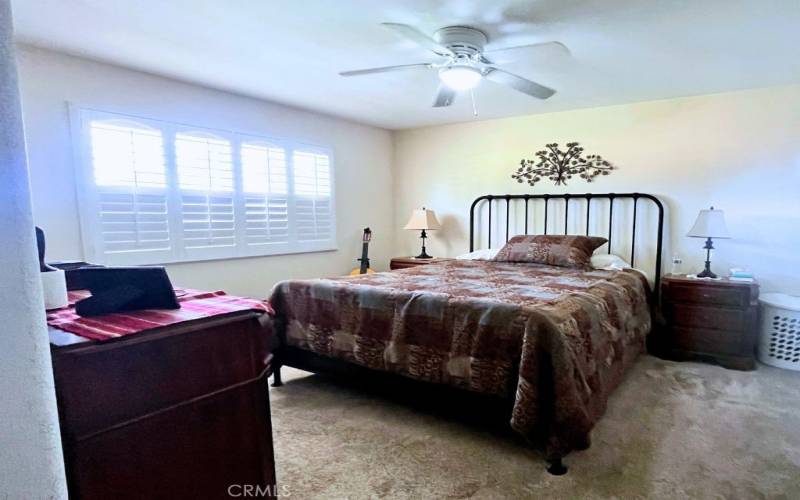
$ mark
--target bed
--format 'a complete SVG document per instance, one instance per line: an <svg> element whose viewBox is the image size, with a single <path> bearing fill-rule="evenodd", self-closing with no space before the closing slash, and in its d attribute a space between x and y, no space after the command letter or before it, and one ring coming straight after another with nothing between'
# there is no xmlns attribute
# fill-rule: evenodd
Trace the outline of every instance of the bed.
<svg viewBox="0 0 800 500"><path fill-rule="evenodd" d="M608 397L645 346L645 339L651 328L651 307L655 299L644 273L633 269L575 269L538 264L474 260L455 260L378 274L314 280L294 280L278 283L271 294L281 345L276 353L277 363L307 369L325 365L314 361L351 364L496 398L500 402L511 402L508 420L512 428L530 442L542 444L553 474L566 473L562 458L571 451L588 448L590 430L603 414ZM564 215L563 232L572 234L578 203L585 207L585 233L595 232L598 215L607 222L607 252L611 253L613 237L619 234L619 215L625 211L632 224L625 241L630 243L629 261L634 263L637 245L655 249L653 281L659 281L664 210L658 199L645 193L620 194L554 195L487 195L476 199L470 209L470 251L483 240L489 248L516 233L526 234L543 228L545 235L556 226L554 216ZM654 214L655 245L635 233L644 225L640 205L648 201ZM275 384L280 385L279 367L275 373ZM514 211L514 204L525 207Z"/></svg>

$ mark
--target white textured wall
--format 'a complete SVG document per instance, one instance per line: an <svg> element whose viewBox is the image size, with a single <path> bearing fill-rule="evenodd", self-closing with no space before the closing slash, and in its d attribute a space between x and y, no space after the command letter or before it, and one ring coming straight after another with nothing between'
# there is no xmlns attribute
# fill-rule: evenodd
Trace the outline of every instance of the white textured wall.
<svg viewBox="0 0 800 500"><path fill-rule="evenodd" d="M739 92L450 125L395 132L395 222L399 249L409 255L418 249L417 235L400 230L412 208L425 205L436 210L446 228L432 233L429 249L433 255L455 255L468 251L468 208L473 199L484 194L526 193L647 192L657 195L667 203L670 216L665 271L673 254L684 259L684 271L701 271L704 258L703 241L685 237L700 209L713 205L725 211L732 239L717 241L712 268L725 274L730 266L745 266L754 271L764 291L783 291L800 295L800 84ZM547 143L580 141L588 154L597 152L620 168L590 185L576 178L565 187L556 187L545 179L532 189L509 178L523 158L530 158Z"/></svg>
<svg viewBox="0 0 800 500"><path fill-rule="evenodd" d="M0 235L0 323L3 329L0 339L0 461L0 498L67 498L51 363L36 251L20 104L12 38L10 5L8 0L0 0L0 115L2 122L0 129Z"/></svg>
<svg viewBox="0 0 800 500"><path fill-rule="evenodd" d="M265 296L276 281L284 279L341 275L355 267L361 252L361 229L370 225L374 233L371 255L374 268L387 269L394 236L391 193L392 141L389 131L323 115L189 84L36 48L20 47L18 52L25 124L28 141L35 221L47 232L49 259L82 259L82 255L67 101L102 109L202 126L291 138L332 147L335 155L335 173L338 251L168 265L169 274L176 285L206 289L223 289L231 293Z"/></svg>

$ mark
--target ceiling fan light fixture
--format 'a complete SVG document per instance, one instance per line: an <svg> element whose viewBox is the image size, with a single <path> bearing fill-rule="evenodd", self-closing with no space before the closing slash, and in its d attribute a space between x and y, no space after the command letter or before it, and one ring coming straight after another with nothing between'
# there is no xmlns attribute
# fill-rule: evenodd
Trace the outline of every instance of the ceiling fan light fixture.
<svg viewBox="0 0 800 500"><path fill-rule="evenodd" d="M474 89L484 79L538 99L547 99L557 92L553 89L509 72L498 66L484 56L484 49L489 41L486 34L479 30L468 26L447 26L438 30L432 37L408 25L396 23L382 23L383 26L415 44L436 54L440 59L436 62L395 65L340 72L341 76L348 77L424 68L437 70L440 81L435 99L432 104L434 108L448 107L453 104L457 93ZM500 50L518 49L524 47L555 46L569 53L565 46L559 42L542 42L519 47L491 50L489 56L493 58L493 53ZM474 94L472 98L474 112Z"/></svg>
<svg viewBox="0 0 800 500"><path fill-rule="evenodd" d="M475 88L479 83L482 78L482 73L474 67L462 65L453 65L439 70L439 78L445 85L454 90L459 91L469 90Z"/></svg>

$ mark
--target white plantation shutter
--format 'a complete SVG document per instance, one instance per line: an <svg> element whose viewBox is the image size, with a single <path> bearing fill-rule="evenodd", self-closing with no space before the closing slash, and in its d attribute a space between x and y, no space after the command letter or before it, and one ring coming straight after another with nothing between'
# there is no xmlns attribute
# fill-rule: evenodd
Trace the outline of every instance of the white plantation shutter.
<svg viewBox="0 0 800 500"><path fill-rule="evenodd" d="M335 249L335 224L332 156L328 150L277 140L219 130L212 130L85 109L72 108L73 125L76 131L81 223L86 260L112 265L152 264Z"/></svg>
<svg viewBox="0 0 800 500"><path fill-rule="evenodd" d="M93 179L96 186L97 214L99 218L99 242L103 254L169 251L170 247L166 170L161 132L137 123L119 120L94 120L89 123L90 147Z"/></svg>
<svg viewBox="0 0 800 500"><path fill-rule="evenodd" d="M236 246L236 229L234 203L234 176L231 144L228 140L204 134L181 133L175 135L175 160L180 194L182 235L183 245L189 254L195 249Z"/></svg>
<svg viewBox="0 0 800 500"><path fill-rule="evenodd" d="M330 173L330 161L328 155L298 150L293 153L293 168L295 207L295 220L297 239L302 242L315 241L327 242L333 238L333 224Z"/></svg>
<svg viewBox="0 0 800 500"><path fill-rule="evenodd" d="M289 200L286 151L280 147L267 144L249 142L241 145L242 187L245 203L245 242L249 246L289 244Z"/></svg>

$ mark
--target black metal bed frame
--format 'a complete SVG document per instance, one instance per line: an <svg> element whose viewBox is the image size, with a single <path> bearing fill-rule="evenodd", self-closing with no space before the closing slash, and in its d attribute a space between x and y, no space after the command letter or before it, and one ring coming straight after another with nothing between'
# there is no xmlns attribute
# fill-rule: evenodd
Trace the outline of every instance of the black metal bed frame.
<svg viewBox="0 0 800 500"><path fill-rule="evenodd" d="M529 206L530 200L544 200L544 234L548 234L548 206L551 200L564 200L564 235L568 232L570 200L586 200L586 213L585 234L589 235L590 220L592 209L592 199L609 200L609 212L607 244L608 253L611 253L612 243L612 237L614 200L625 199L633 199L630 265L635 266L637 211L639 199L650 200L658 209L657 238L655 254L654 297L658 297L661 277L664 218L664 207L661 201L654 195L643 193L596 193L574 194L525 194L483 195L474 200L470 208L470 252L475 250L476 209L482 201L488 202L488 218L487 239L488 249L492 244L492 213L493 201L495 206L505 201L505 242L510 239L510 213L512 200L523 200L525 209L524 220L524 234L528 234L529 220Z"/></svg>
<svg viewBox="0 0 800 500"><path fill-rule="evenodd" d="M512 200L525 200L525 233L529 226L529 200L545 200L544 217L545 221L544 234L548 234L548 205L551 200L565 200L565 235L568 227L570 200L587 199L586 232L588 236L592 199L609 199L609 223L608 248L610 253L612 232L614 199L634 199L634 209L632 235L631 264L634 265L637 204L640 199L652 201L658 209L658 229L655 268L655 294L658 293L661 271L664 217L664 207L660 200L653 195L640 193L619 193L591 194L559 194L485 195L478 198L472 203L470 210L470 251L475 251L475 210L482 201L488 202L489 217L488 244L491 248L491 220L492 206L505 201L506 207L506 217L505 240L510 239L510 208ZM362 378L368 373L370 378L384 374L360 367L347 361L330 358L286 344L286 326L280 318L274 318L274 326L279 342L275 355L273 387L282 386L280 366L290 366L314 372L329 372L358 373ZM547 470L551 473L558 475L566 473L567 469L562 462L562 457L546 457L550 465ZM472 394L463 389L452 388L453 391L478 399L483 395ZM403 379L399 375L386 373L387 379ZM480 407L486 404L485 400L480 399Z"/></svg>

